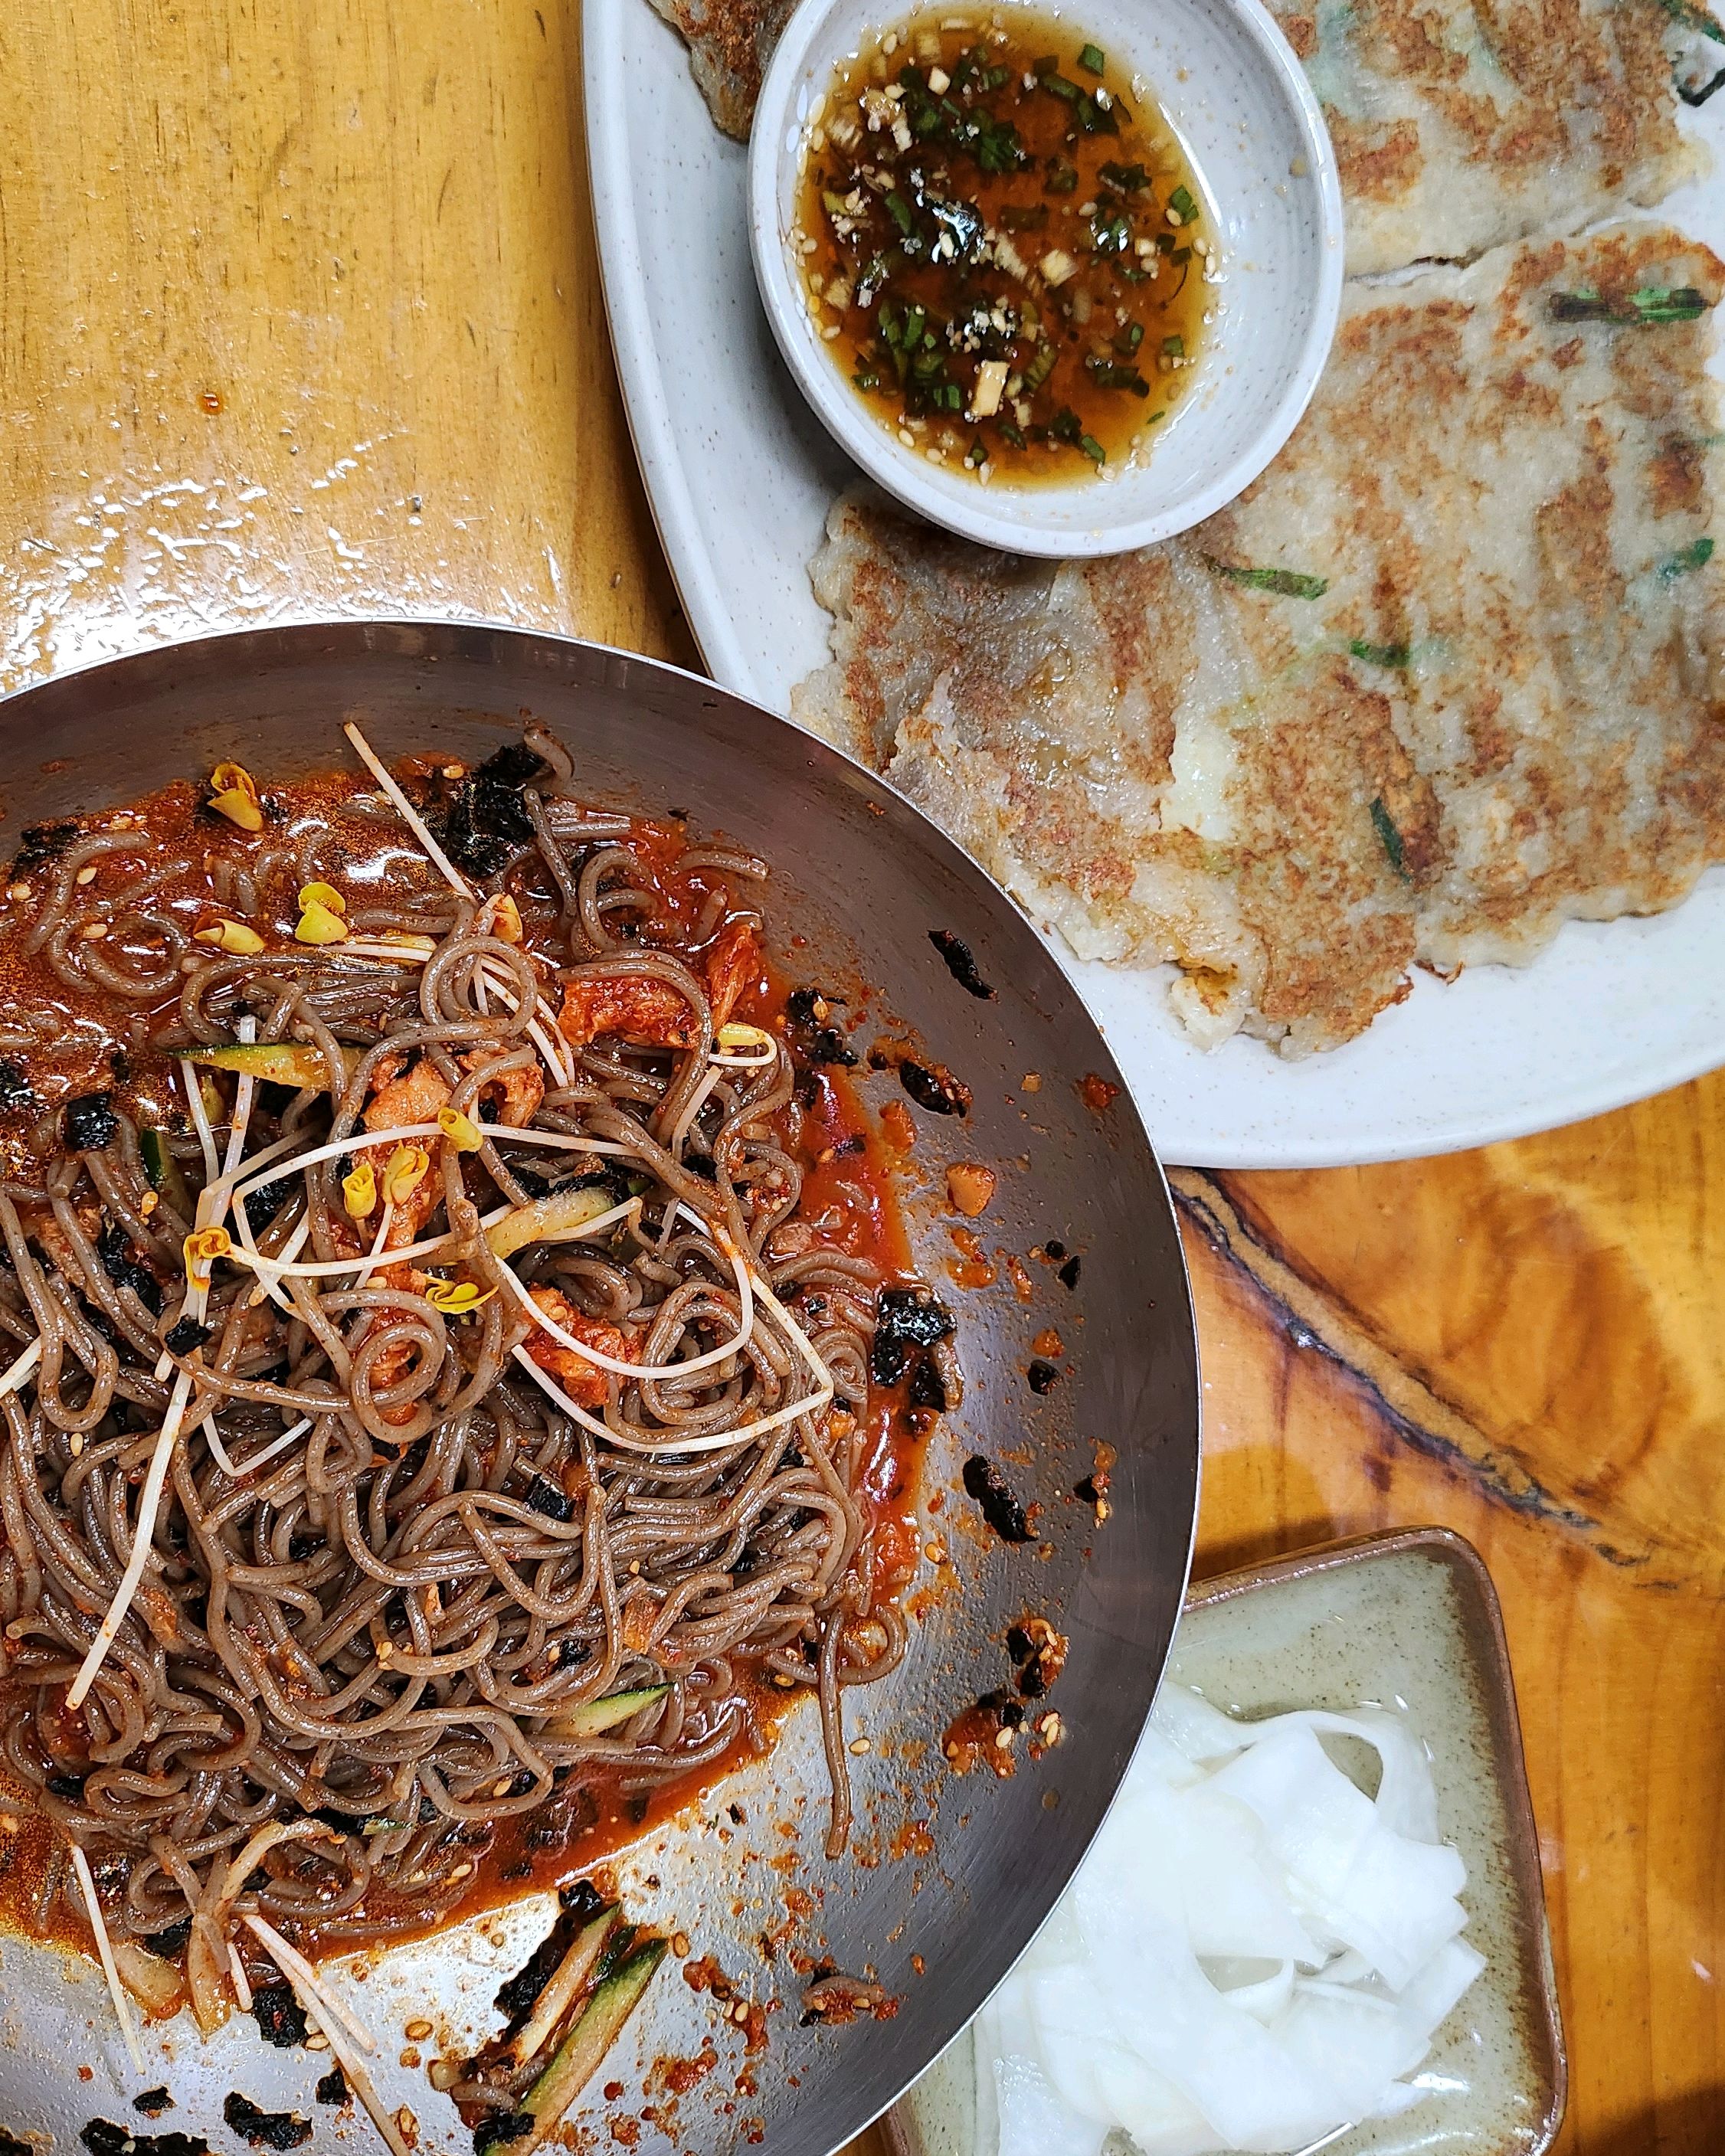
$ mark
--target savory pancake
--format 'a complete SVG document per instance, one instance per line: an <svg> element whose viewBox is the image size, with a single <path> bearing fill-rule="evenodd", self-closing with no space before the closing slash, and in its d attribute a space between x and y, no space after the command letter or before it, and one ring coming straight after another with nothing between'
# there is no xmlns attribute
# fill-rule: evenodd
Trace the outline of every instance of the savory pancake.
<svg viewBox="0 0 1725 2156"><path fill-rule="evenodd" d="M771 55L795 0L652 0L656 10L680 33L690 48L691 70L717 126L740 141L747 140L755 104Z"/></svg>
<svg viewBox="0 0 1725 2156"><path fill-rule="evenodd" d="M1677 131L1676 85L1697 80L1697 49L1725 59L1705 13L1676 0L1372 0L1347 6L1271 0L1319 96L1336 151L1348 208L1349 274L1388 270L1428 258L1466 260L1491 247L1552 227L1572 231L1617 207L1653 204L1702 167L1702 154Z"/></svg>
<svg viewBox="0 0 1725 2156"><path fill-rule="evenodd" d="M1658 910L1682 898L1707 862L1725 858L1725 607L1712 533L1722 438L1705 356L1725 270L1708 250L1657 224L1635 223L1589 238L1523 244L1394 287L1349 286L1333 357L1308 416L1272 468L1232 507L1182 538L1132 556L1079 564L1013 561L930 531L862 492L837 504L812 576L834 619L832 663L794 693L793 714L869 762L928 809L1082 957L1180 965L1174 1007L1205 1041L1244 1028L1294 1055L1346 1041L1407 990L1409 968L1531 958L1566 919Z"/></svg>

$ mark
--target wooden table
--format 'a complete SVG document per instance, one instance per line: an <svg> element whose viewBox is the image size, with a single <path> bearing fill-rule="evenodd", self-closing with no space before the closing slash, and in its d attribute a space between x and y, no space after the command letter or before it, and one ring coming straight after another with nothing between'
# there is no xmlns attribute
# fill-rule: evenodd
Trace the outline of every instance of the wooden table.
<svg viewBox="0 0 1725 2156"><path fill-rule="evenodd" d="M0 13L0 687L154 639L232 624L336 612L470 611L693 660L635 478L607 344L582 162L576 8L550 0L8 0ZM1439 1162L1331 1173L1178 1176L1206 1359L1207 1460L1200 1570L1393 1522L1445 1522L1481 1546L1502 1589L1519 1687L1573 2066L1566 2150L1598 2156L1716 2156L1725 2146L1725 1081L1713 1080L1575 1130Z"/></svg>

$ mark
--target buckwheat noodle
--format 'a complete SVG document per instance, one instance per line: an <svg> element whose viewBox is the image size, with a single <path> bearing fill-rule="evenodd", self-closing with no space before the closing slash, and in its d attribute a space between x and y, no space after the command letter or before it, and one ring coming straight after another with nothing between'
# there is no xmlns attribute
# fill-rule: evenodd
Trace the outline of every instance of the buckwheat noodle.
<svg viewBox="0 0 1725 2156"><path fill-rule="evenodd" d="M403 963L297 946L231 956L195 942L162 896L189 863L150 857L135 830L82 834L54 860L23 943L127 1035L128 1013L153 1004L147 1048L172 1055L236 1039L304 1043L343 1076L339 1091L241 1086L208 1132L172 1141L178 1174L156 1186L139 1127L116 1102L94 1131L44 1113L28 1165L0 1183L0 1366L40 1343L0 1400L0 1563L4 1769L77 1848L126 1861L116 1935L231 1937L234 1907L331 1942L380 1936L462 1899L476 1830L516 1813L567 1830L585 1776L603 1769L625 1799L721 1758L752 1716L751 1681L817 1691L834 1785L832 1848L850 1824L840 1692L890 1671L905 1649L903 1618L879 1591L861 1448L877 1272L803 1219L797 1070L783 1042L763 1034L738 1055L719 1046L703 953L729 926L756 917L767 865L728 847L695 854L712 887L700 918L679 928L616 818L585 814L567 798L567 753L542 735L525 853L550 904L529 951L499 932L501 874L458 891L424 862L356 897L352 936L424 939ZM469 1317L438 1306L439 1279L385 1252L364 1272L342 1178L408 1140L367 1137L367 1104L431 1075L430 1094L477 1133L465 1152L418 1112L430 1198L413 1228L485 1297ZM544 1051L566 981L673 991L689 1045L648 1050L614 1034ZM495 1252L484 1224L584 1182L616 1218L599 1233ZM316 844L266 844L212 878L214 900L242 921L320 865ZM608 1348L612 1366L572 1397L528 1300L535 1290ZM152 1460L162 1486L137 1586L105 1655L93 1654L128 1572ZM94 939L82 872L119 853L147 864L102 902L111 932ZM233 1245L201 1291L182 1245L213 1218ZM639 1710L588 1734L570 1710L639 1689ZM266 1837L249 1882L228 1875L262 1828L316 1818L326 1830ZM382 845L408 843L387 801L368 799Z"/></svg>

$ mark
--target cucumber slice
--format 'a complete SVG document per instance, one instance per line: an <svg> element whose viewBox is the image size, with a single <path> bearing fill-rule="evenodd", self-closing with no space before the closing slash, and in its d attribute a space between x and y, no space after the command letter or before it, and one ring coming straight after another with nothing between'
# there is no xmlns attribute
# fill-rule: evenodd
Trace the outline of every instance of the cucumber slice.
<svg viewBox="0 0 1725 2156"><path fill-rule="evenodd" d="M623 1723L644 1707L665 1696L670 1686L667 1683L642 1687L578 1703L549 1717L545 1733L565 1741L601 1734Z"/></svg>
<svg viewBox="0 0 1725 2156"><path fill-rule="evenodd" d="M513 1211L486 1231L487 1240L495 1255L506 1259L520 1249L535 1242L562 1240L578 1235L592 1221L615 1208L617 1201L608 1188L584 1186L554 1193Z"/></svg>
<svg viewBox="0 0 1725 2156"><path fill-rule="evenodd" d="M316 1091L329 1091L328 1073L323 1054L311 1044L290 1042L237 1044L189 1051L189 1060L195 1064L241 1074L248 1074L259 1080ZM341 1051L346 1074L350 1076L360 1060L361 1050L344 1047Z"/></svg>
<svg viewBox="0 0 1725 2156"><path fill-rule="evenodd" d="M660 1938L639 1948L616 1971L597 1987L544 2073L531 2084L522 2100L522 2110L534 2120L533 2131L525 2147L535 2148L554 2128L593 2076L656 1971L667 1950L667 1943Z"/></svg>
<svg viewBox="0 0 1725 2156"><path fill-rule="evenodd" d="M581 1928L532 2008L529 2019L507 2047L515 2058L527 2063L532 2061L550 2041L557 2027L598 1964L602 1952L613 1934L619 1914L619 1905L613 1902Z"/></svg>

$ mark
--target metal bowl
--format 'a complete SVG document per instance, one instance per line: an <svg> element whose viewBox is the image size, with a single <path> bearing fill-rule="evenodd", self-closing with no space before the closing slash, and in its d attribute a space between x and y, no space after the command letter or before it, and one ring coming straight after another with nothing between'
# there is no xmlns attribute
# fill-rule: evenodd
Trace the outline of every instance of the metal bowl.
<svg viewBox="0 0 1725 2156"><path fill-rule="evenodd" d="M968 1118L916 1114L911 1241L924 1272L957 1314L967 1391L932 1440L922 1502L951 1558L925 1568L906 1663L891 1680L847 1695L848 1730L870 1740L853 1764L859 1819L852 1854L833 1864L823 1856L825 1782L814 1715L794 1711L771 1758L726 1783L619 1861L630 1913L687 1934L743 1996L769 2005L766 2050L668 1969L626 2032L606 2071L678 2145L706 2155L763 2143L776 2156L826 2156L888 2105L963 2025L1028 1943L1072 1873L1113 1794L1153 1699L1189 1569L1199 1465L1198 1375L1187 1281L1169 1196L1129 1095L1091 1105L1082 1081L1121 1086L1120 1071L1074 990L1014 906L945 836L880 783L819 741L710 684L640 658L544 635L437 623L300 625L196 641L69 674L8 699L0 715L0 848L9 856L26 825L121 804L233 757L267 782L347 760L340 721L357 716L384 757L485 754L531 711L570 745L587 797L636 810L685 809L774 863L774 956L797 979L867 983L866 1039L905 1035L969 1086ZM329 2061L301 2051L265 2050L248 2020L201 2045L187 2018L148 2036L150 2072L140 2085L93 1967L18 1938L0 1942L0 2128L66 2147L93 2116L149 2130L214 2136L228 2091L317 2119L321 2145L338 2115L313 2104L313 2083ZM496 2025L490 1996L547 1928L542 1896L418 1946L329 1964L378 2036L386 2100L413 2113L425 2149L466 2147L424 2066ZM942 1755L942 1733L957 1712L1007 1680L1006 1630L1026 1612L1045 1614L1070 1640L1055 1691L1064 1739L1038 1761L1014 1748L1015 1773L956 1776ZM986 1286L956 1287L944 1170L957 1159L993 1166L999 1189L974 1224L995 1277ZM893 2018L803 2025L799 1995L812 1967L875 1974L898 2005ZM1033 1504L1034 1540L1000 1543L962 1486L963 1463L978 1450ZM1057 1240L1082 1260L1076 1286L1032 1259L1028 1300L1001 1260ZM1034 1336L1055 1327L1071 1369L1045 1395L1026 1382ZM968 993L930 941L946 929L968 943L993 998ZM1095 1466L1096 1443L1117 1450L1106 1522L1073 1488ZM176 2107L154 2130L131 2109L132 2096L166 2082ZM860 1075L875 1108L902 1097L891 1070ZM703 2074L667 2070L666 2059L697 2059L710 2036L718 2064ZM434 2034L402 2051L408 2023L429 2020Z"/></svg>

